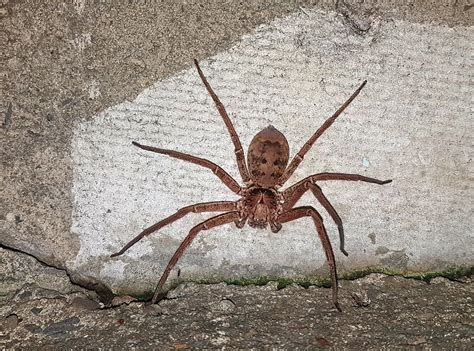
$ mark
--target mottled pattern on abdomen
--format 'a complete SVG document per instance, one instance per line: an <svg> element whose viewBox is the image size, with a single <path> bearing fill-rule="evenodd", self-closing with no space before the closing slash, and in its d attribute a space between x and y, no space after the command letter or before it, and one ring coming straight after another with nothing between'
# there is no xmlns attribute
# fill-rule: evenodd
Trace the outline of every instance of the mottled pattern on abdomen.
<svg viewBox="0 0 474 351"><path fill-rule="evenodd" d="M251 178L257 184L263 187L270 187L275 185L284 172L288 162L289 154L289 147L285 136L273 127L269 126L257 134L253 139L249 147L248 152L247 160Z"/></svg>

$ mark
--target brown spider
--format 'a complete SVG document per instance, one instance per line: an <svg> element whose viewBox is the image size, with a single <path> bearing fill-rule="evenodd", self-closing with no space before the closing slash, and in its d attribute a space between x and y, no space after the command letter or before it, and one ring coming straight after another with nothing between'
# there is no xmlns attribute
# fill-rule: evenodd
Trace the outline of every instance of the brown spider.
<svg viewBox="0 0 474 351"><path fill-rule="evenodd" d="M287 168L289 157L289 145L284 135L272 126L267 127L254 136L249 146L246 163L240 140L223 105L212 89L200 68L198 62L194 60L199 75L225 123L235 147L235 153L239 170L245 186L241 186L223 169L209 160L175 151L148 146L133 142L132 144L142 149L187 161L211 169L230 190L242 197L237 201L220 201L200 203L182 208L172 215L145 229L118 252L111 255L111 257L119 256L144 237L181 218L189 213L208 212L224 212L194 226L175 252L158 282L152 301L154 304L162 294L162 288L174 266L200 231L209 229L228 223L234 222L238 228L242 228L247 220L250 226L263 229L270 225L272 232L276 233L282 228L282 224L303 217L310 217L313 221L322 244L330 268L332 287L332 299L336 308L341 311L338 301L338 288L336 266L333 250L320 214L312 206L293 207L306 191L310 190L336 223L338 227L340 243L340 250L344 255L348 255L344 248L344 234L342 220L316 183L320 181L337 180L361 181L379 184L388 184L391 180L384 181L355 174L333 173L320 173L309 176L291 186L282 192L277 191L292 175L314 143L354 99L365 85L365 80L352 95L312 136L295 156Z"/></svg>

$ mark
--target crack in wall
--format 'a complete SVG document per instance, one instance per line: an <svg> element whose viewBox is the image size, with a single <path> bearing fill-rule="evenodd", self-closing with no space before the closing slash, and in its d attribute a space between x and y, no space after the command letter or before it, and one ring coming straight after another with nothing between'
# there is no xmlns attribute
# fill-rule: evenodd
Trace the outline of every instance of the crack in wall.
<svg viewBox="0 0 474 351"><path fill-rule="evenodd" d="M115 296L109 287L93 278L84 276L79 273L75 272L71 272L67 269L63 267L47 263L47 262L26 251L11 247L0 242L0 248L13 252L23 254L27 256L32 258L39 263L44 266L56 269L65 272L71 284L86 290L91 291L96 293L99 300L106 305L110 304Z"/></svg>

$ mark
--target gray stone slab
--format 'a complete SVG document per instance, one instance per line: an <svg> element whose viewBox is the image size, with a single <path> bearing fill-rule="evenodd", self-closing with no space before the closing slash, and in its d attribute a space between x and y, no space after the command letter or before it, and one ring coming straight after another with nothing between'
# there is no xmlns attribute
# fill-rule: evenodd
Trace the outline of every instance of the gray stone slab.
<svg viewBox="0 0 474 351"><path fill-rule="evenodd" d="M72 298L27 300L0 306L0 318L3 334L0 344L5 349L124 349L257 349L317 349L322 348L349 350L371 349L382 350L404 349L471 350L473 338L472 321L473 282L459 283L440 278L430 283L376 274L359 280L343 282L341 300L343 312L337 312L331 304L329 289L312 287L306 289L294 285L279 290L275 282L264 286L228 286L224 284L210 285L185 284L178 287L174 295L156 305L137 303L101 310L84 309L74 304Z"/></svg>

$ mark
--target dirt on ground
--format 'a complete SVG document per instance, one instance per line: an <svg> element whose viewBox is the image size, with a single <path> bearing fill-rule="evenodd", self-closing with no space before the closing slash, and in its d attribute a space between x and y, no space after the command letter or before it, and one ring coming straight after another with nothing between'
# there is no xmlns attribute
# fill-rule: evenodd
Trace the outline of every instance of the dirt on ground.
<svg viewBox="0 0 474 351"><path fill-rule="evenodd" d="M79 293L60 295L49 290L25 287L11 300L0 306L2 327L1 349L153 349L166 350L207 349L306 349L391 350L395 349L472 350L474 345L474 324L472 302L474 294L471 277L453 281L439 277L428 282L378 274L372 274L360 279L341 282L340 302L344 312L339 312L332 306L329 288L315 287L304 288L296 284L280 289L275 281L263 286L239 286L222 284L208 285L184 283L168 293L167 298L155 305L134 301L126 297L117 297L114 301L115 307L107 308Z"/></svg>

